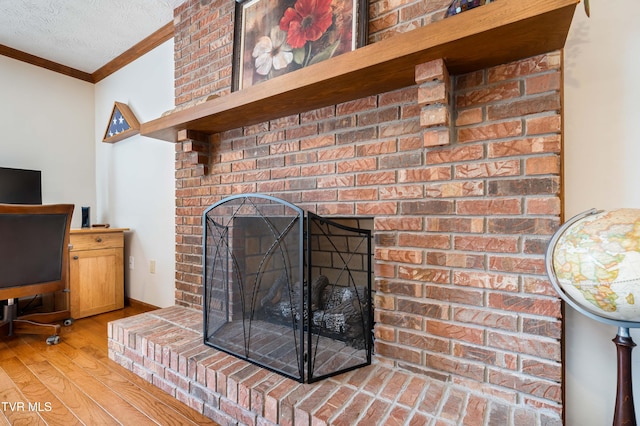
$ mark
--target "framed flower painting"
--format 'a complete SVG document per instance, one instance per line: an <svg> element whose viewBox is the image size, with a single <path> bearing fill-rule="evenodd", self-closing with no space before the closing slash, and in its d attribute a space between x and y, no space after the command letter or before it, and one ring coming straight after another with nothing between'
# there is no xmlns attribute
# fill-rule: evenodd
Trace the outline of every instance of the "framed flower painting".
<svg viewBox="0 0 640 426"><path fill-rule="evenodd" d="M233 74L233 91L239 90L353 50L366 44L368 22L366 0L237 0L235 22Z"/></svg>

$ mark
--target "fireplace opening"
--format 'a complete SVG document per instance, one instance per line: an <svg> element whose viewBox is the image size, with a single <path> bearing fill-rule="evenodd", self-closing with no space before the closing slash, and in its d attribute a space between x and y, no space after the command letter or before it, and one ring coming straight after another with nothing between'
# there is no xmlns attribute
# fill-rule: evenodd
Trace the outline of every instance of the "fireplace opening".
<svg viewBox="0 0 640 426"><path fill-rule="evenodd" d="M203 216L204 343L211 346L301 382L312 382L370 364L372 355L373 337L371 218L326 219L281 199L261 194L244 194L226 198L206 209Z"/></svg>

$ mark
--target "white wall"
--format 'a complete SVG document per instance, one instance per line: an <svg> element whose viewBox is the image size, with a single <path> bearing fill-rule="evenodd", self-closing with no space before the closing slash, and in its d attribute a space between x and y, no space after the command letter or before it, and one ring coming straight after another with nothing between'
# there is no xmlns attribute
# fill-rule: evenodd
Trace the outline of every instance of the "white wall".
<svg viewBox="0 0 640 426"><path fill-rule="evenodd" d="M71 227L81 227L81 206L95 207L95 154L93 109L94 101L92 84L43 69L0 55L0 166L42 170L43 204L64 203L76 204Z"/></svg>
<svg viewBox="0 0 640 426"><path fill-rule="evenodd" d="M173 79L173 41L171 40L95 85L2 56L0 62L0 166L42 170L43 203L71 203L76 205L72 227L81 227L81 206L91 207L91 223L109 223L113 226L132 228L126 235L125 262L125 296L153 305L164 307L174 304L175 247L174 144L136 135L114 144L101 143L115 101L127 103L141 123L156 118L174 106ZM149 268L151 260L156 261L156 271L152 275ZM135 259L134 269L128 269L129 255Z"/></svg>
<svg viewBox="0 0 640 426"><path fill-rule="evenodd" d="M564 148L565 212L567 219L590 208L609 209L623 207L640 208L640 42L640 0L595 1L591 1L591 18L587 18L581 5L578 6L565 49L565 106L565 144ZM616 327L602 324L581 315L571 308L566 307L566 425L603 425L612 423L616 390L616 349L611 340L616 336ZM636 402L640 403L640 353L632 353ZM640 343L640 332L634 329L631 334L636 343Z"/></svg>
<svg viewBox="0 0 640 426"><path fill-rule="evenodd" d="M125 260L125 295L134 299L159 307L171 306L174 302L175 249L174 144L136 135L114 144L101 143L115 101L127 103L141 123L156 118L174 106L173 80L173 41L171 40L95 85L6 57L0 57L0 166L42 170L43 203L71 203L76 205L72 227L81 227L81 206L91 207L91 223L109 223L113 226L131 228L126 235ZM128 269L129 255L134 257L134 269ZM149 267L152 260L156 263L156 273L151 273Z"/></svg>
<svg viewBox="0 0 640 426"><path fill-rule="evenodd" d="M174 74L173 41L172 39L95 85L95 134L97 186L97 207L96 218L98 222L132 229L126 234L125 261L125 296L159 307L174 305L175 275L175 183L174 176L175 146L171 143L136 135L112 144L101 142L105 132L115 101L128 104L140 123L157 118L164 112L174 107ZM155 261L155 273L150 272L150 261ZM132 269L128 263L131 256L135 261Z"/></svg>

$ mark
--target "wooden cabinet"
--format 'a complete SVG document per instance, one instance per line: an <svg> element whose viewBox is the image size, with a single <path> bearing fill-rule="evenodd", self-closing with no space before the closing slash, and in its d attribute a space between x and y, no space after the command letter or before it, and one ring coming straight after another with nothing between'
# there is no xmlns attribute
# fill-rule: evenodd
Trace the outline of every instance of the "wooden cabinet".
<svg viewBox="0 0 640 426"><path fill-rule="evenodd" d="M122 308L124 307L124 234L125 228L90 228L86 229L72 229L70 236L69 284L70 296L70 309L72 318L77 319Z"/></svg>

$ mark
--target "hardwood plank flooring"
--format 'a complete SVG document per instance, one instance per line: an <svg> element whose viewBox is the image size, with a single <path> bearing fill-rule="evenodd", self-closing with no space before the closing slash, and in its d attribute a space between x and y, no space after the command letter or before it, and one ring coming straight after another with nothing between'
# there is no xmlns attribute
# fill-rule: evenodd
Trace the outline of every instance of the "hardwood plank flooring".
<svg viewBox="0 0 640 426"><path fill-rule="evenodd" d="M0 425L137 425L216 425L216 423L122 367L108 358L107 322L149 310L141 307L126 307L121 310L77 320L71 326L62 328L61 341L58 345L48 346L45 341L46 336L26 335L0 339Z"/></svg>

